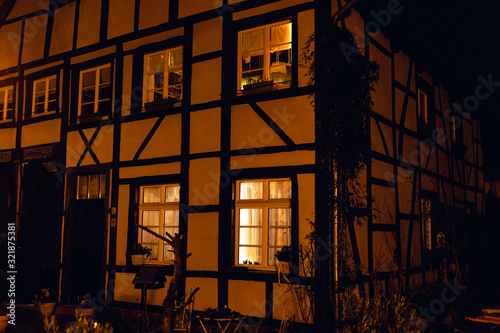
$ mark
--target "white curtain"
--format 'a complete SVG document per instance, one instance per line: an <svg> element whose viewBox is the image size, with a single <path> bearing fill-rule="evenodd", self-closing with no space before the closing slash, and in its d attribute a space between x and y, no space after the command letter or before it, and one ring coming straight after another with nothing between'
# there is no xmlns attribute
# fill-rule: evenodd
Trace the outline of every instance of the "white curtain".
<svg viewBox="0 0 500 333"><path fill-rule="evenodd" d="M264 29L260 30L254 31L242 34L242 57L246 63L250 63L251 56L260 55L264 54Z"/></svg>
<svg viewBox="0 0 500 333"><path fill-rule="evenodd" d="M271 53L277 51L286 50L290 48L291 38L291 23L288 23L274 27L271 27Z"/></svg>
<svg viewBox="0 0 500 333"><path fill-rule="evenodd" d="M262 245L262 209L240 209L239 220L240 227L239 228L239 263L262 263L261 247Z"/></svg>
<svg viewBox="0 0 500 333"><path fill-rule="evenodd" d="M238 198L242 200L253 199L263 199L263 183L261 182L243 182L241 183L240 184L240 198Z"/></svg>

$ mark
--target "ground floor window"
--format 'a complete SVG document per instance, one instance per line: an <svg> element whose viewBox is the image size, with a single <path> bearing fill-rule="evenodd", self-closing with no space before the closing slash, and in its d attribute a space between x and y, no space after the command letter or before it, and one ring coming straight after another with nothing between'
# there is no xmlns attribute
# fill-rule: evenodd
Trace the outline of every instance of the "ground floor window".
<svg viewBox="0 0 500 333"><path fill-rule="evenodd" d="M163 185L140 186L139 223L153 231L161 235L165 236L167 232L172 236L176 233L179 233L179 209L180 187L178 184L167 184ZM172 247L162 240L143 230L139 230L138 242L152 250L152 253L149 259L158 262L171 260L175 259L172 251Z"/></svg>
<svg viewBox="0 0 500 333"><path fill-rule="evenodd" d="M242 180L237 182L235 206L236 234L236 261L238 265L272 266L275 262L275 253L284 246L291 246L291 179L256 179L254 180Z"/></svg>

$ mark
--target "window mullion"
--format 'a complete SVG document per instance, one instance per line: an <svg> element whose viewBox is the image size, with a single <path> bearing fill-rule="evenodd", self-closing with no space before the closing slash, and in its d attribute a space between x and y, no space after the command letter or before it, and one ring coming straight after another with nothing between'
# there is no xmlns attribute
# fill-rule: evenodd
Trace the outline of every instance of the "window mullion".
<svg viewBox="0 0 500 333"><path fill-rule="evenodd" d="M44 109L44 113L47 112L48 112L48 108L49 90L49 79L45 79L45 92Z"/></svg>
<svg viewBox="0 0 500 333"><path fill-rule="evenodd" d="M270 61L270 27L266 26L264 30L264 62L263 66L264 70L263 77L264 75L264 81L268 81L270 78L270 65L269 67ZM263 182L267 184L267 181Z"/></svg>
<svg viewBox="0 0 500 333"><path fill-rule="evenodd" d="M268 266L268 223L269 225L268 214L269 208L268 206L264 206L263 208L262 206L263 211L262 232L263 236L262 243L263 248L262 251L262 258L263 262L262 265L264 266Z"/></svg>
<svg viewBox="0 0 500 333"><path fill-rule="evenodd" d="M100 82L100 68L99 66L96 70L96 80L94 88L95 88L95 93L94 98L95 96L94 105L94 114L97 114L99 110L98 111L99 100Z"/></svg>
<svg viewBox="0 0 500 333"><path fill-rule="evenodd" d="M164 228L165 220L164 222L165 216L165 209L160 209L159 234L163 236L165 236ZM160 261L164 261L164 242L162 239L158 238L158 260Z"/></svg>
<svg viewBox="0 0 500 333"><path fill-rule="evenodd" d="M168 61L169 51L165 51L164 54L164 61L163 82L163 97L164 99L168 99L168 80L169 66Z"/></svg>

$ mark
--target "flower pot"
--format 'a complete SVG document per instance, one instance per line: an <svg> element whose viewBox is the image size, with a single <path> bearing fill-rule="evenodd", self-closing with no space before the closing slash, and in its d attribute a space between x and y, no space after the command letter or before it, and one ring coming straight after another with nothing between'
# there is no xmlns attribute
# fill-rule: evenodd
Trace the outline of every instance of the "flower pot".
<svg viewBox="0 0 500 333"><path fill-rule="evenodd" d="M50 303L39 304L39 308L41 313L44 317L51 316L54 312L56 304L55 302L48 302Z"/></svg>
<svg viewBox="0 0 500 333"><path fill-rule="evenodd" d="M5 332L8 326L8 320L11 318L7 315L0 315L0 333L1 333Z"/></svg>
<svg viewBox="0 0 500 333"><path fill-rule="evenodd" d="M77 309L78 313L78 316L80 316L87 319L90 319L94 311L94 308L79 308Z"/></svg>
<svg viewBox="0 0 500 333"><path fill-rule="evenodd" d="M276 262L277 270L278 268L278 273L285 274L289 274L290 272L290 267L291 263L290 262L280 261L279 260Z"/></svg>
<svg viewBox="0 0 500 333"><path fill-rule="evenodd" d="M142 255L131 255L132 265L143 265L145 260L145 256L141 254Z"/></svg>

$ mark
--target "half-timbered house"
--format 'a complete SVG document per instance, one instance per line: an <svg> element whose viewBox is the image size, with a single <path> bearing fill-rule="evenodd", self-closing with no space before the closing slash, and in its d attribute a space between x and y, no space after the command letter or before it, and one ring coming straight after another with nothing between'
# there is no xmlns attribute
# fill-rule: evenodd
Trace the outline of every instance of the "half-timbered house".
<svg viewBox="0 0 500 333"><path fill-rule="evenodd" d="M342 1L284 0L279 1L199 0L4 0L0 8L0 210L3 235L11 223L17 227L16 265L24 299L31 300L34 287L31 276L49 266L56 269L51 284L62 302L73 302L89 291L102 304L134 305L141 296L132 281L139 268L132 265L128 250L139 241L153 250L145 265L160 265L168 279L173 257L167 244L135 227L139 223L157 232L181 233L186 241L183 251L193 254L187 259L184 290L200 287L194 306L196 311L225 305L252 318L280 321L285 310L294 314L294 300L277 281L274 253L284 245L291 245L295 253L310 231L309 221L315 221L315 113L311 102L314 92L301 53L320 16L333 16ZM450 208L464 216L483 213L484 201L480 128L476 119L452 111L452 104L461 100L418 55L372 27L382 24L368 12L353 9L341 22L358 35L363 54L380 65L380 77L372 94L374 105L368 117L372 149L361 179L367 191L369 214L355 229L355 255L364 273L404 271L406 285L418 285L436 279L437 265L430 265L434 251L445 244L447 235L438 224L437 212ZM167 288L148 291L147 303L160 306ZM384 10L395 18L404 5L391 0Z"/></svg>

